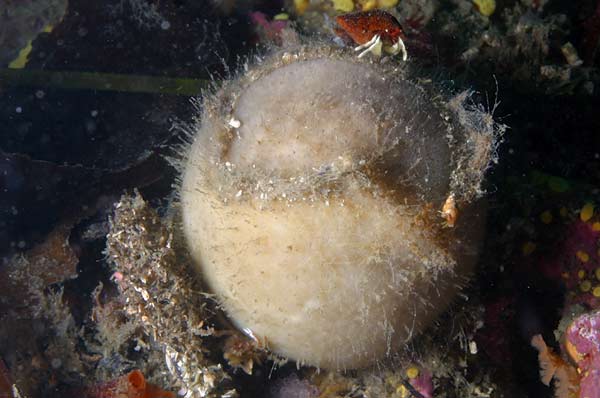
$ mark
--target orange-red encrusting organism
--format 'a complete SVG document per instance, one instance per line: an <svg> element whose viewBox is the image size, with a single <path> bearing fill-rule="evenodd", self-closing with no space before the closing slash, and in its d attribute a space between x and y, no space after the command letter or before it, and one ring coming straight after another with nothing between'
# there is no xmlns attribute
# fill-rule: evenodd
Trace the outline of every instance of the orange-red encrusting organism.
<svg viewBox="0 0 600 398"><path fill-rule="evenodd" d="M78 396L84 398L176 398L176 394L170 391L166 391L155 385L147 383L143 374L140 370L136 369L126 375L107 382L88 387L78 392Z"/></svg>
<svg viewBox="0 0 600 398"><path fill-rule="evenodd" d="M405 35L401 26L394 16L385 11L377 9L363 12L356 12L337 16L336 21L344 33L348 35L354 42L360 45L364 44L370 41L375 35L379 35L384 43L389 46L395 44L399 39L406 39Z"/></svg>

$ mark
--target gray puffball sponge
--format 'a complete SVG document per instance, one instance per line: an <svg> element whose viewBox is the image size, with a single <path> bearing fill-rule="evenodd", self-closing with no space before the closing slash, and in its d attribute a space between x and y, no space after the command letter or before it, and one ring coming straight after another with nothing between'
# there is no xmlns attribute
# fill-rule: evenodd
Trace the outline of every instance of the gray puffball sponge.
<svg viewBox="0 0 600 398"><path fill-rule="evenodd" d="M273 352L304 364L333 369L360 368L382 360L421 331L452 302L473 269L482 235L484 219L480 197L482 177L493 156L499 128L484 110L470 105L467 92L448 100L431 83L424 85L408 78L407 67L393 62L377 63L357 59L355 55L340 50L307 47L273 53L225 84L214 94L206 95L184 164L180 194L184 234L197 269L232 321L244 332L266 343Z"/></svg>

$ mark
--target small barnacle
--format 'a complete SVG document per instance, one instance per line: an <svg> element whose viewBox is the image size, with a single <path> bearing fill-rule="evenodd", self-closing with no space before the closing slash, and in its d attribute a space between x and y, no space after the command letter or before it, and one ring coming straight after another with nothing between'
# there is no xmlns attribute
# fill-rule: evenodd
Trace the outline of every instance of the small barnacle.
<svg viewBox="0 0 600 398"><path fill-rule="evenodd" d="M241 368L247 374L251 375L255 364L261 364L264 360L266 356L266 347L267 345L265 340L252 339L242 335L239 333L235 332L226 339L223 356L231 366Z"/></svg>
<svg viewBox="0 0 600 398"><path fill-rule="evenodd" d="M454 193L450 193L446 199L442 207L441 214L445 221L447 227L453 228L456 224L459 214L458 209L456 205L456 202Z"/></svg>

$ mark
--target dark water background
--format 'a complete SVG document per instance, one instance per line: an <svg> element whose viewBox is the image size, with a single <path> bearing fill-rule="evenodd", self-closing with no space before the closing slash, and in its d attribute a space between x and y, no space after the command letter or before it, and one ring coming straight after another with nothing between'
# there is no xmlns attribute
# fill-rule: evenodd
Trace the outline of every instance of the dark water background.
<svg viewBox="0 0 600 398"><path fill-rule="evenodd" d="M70 239L79 250L79 272L90 277L69 282L69 289L85 297L90 294L98 278L106 280L110 272L102 268L104 241L88 241L81 236L87 226L105 220L114 202L123 192L138 188L153 205L161 207L169 197L176 172L163 158L180 139L180 131L172 129L174 121L189 121L195 112L188 95L161 93L160 87L149 83L152 92L140 93L129 90L65 89L59 84L14 84L15 75L0 76L0 254L3 259L36 246L56 224L89 208L88 214L71 235ZM579 92L551 93L541 83L516 81L509 67L484 58L471 65L451 61L456 44L450 38L439 36L439 59L424 66L452 77L449 87L477 89L479 101L489 101L498 91L496 117L510 127L499 150L499 163L489 175L490 211L484 263L475 283L484 303L504 297L514 298L507 311L513 315L506 321L508 362L490 367L516 396L549 397L552 391L539 383L536 353L529 347L529 339L534 331L549 336L559 320L564 288L523 265L515 254L526 239L537 239L540 248L550 249L564 231L560 227L544 228L536 223L537 215L547 207L571 206L600 196L600 111L599 88L588 94ZM65 18L51 33L38 36L25 71L38 71L66 73L64 79L74 78L68 72L80 72L193 79L198 81L226 76L260 41L248 16L249 7L273 16L283 5L272 2L240 7L226 16L206 1L174 0L157 3L162 14L169 23L168 28L141 25L126 11L116 15L113 8L119 1L71 0ZM545 13L561 12L571 19L570 40L577 44L583 40L582 13L593 9L593 2L556 1L549 2ZM536 172L559 177L569 184L569 190L556 195L541 188L530 177ZM498 1L498 8L515 3ZM549 54L549 58L560 58L560 54ZM595 68L597 56L589 67Z"/></svg>

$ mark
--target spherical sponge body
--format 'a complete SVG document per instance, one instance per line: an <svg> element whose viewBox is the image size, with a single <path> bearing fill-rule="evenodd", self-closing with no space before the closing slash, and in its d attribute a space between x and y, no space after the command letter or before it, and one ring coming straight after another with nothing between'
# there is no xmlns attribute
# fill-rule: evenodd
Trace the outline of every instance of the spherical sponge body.
<svg viewBox="0 0 600 398"><path fill-rule="evenodd" d="M469 118L438 98L443 97L409 80L401 67L368 63L334 49L303 49L273 54L226 84L215 94L206 96L185 162L180 193L184 235L198 271L231 320L244 332L266 342L275 353L308 365L338 369L364 367L386 357L426 327L451 302L466 279L476 259L483 222L482 205L469 193L480 188L461 185L472 172L462 170L473 160L472 135L489 133L463 124ZM450 194L459 201L460 220L451 228L439 213Z"/></svg>

